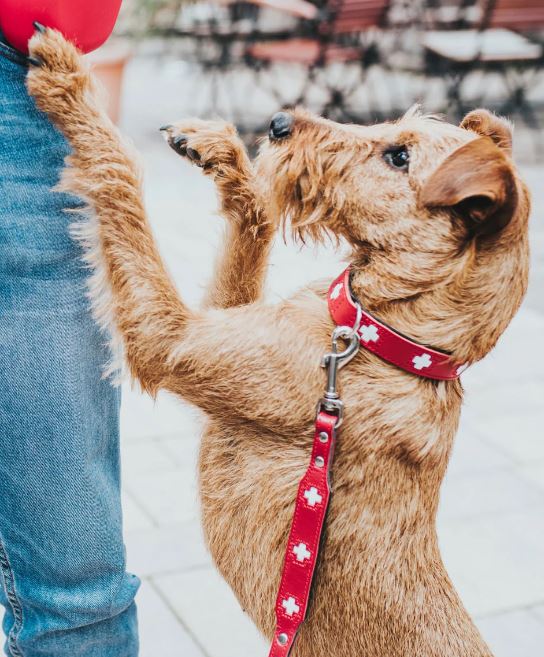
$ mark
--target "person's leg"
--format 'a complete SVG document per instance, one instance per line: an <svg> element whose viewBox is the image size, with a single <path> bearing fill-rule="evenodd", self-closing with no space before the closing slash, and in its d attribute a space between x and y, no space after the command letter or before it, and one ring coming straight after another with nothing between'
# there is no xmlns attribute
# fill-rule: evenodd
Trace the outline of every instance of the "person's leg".
<svg viewBox="0 0 544 657"><path fill-rule="evenodd" d="M62 210L77 205L76 199L49 191L56 184L68 145L43 115L36 110L24 87L26 69L0 44L0 602L5 605L4 630L7 636L6 654L15 657L136 657L138 650L135 598L139 579L125 572L125 556L122 538L119 481L119 392L100 376L108 357L104 338L90 317L85 291L86 271L80 260L80 248L69 238L68 227L74 216Z"/></svg>

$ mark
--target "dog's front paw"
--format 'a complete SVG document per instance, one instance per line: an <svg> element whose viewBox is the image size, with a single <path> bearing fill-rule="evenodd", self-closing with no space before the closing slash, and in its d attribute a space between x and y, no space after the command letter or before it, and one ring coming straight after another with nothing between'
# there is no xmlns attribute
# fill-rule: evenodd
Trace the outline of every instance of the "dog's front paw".
<svg viewBox="0 0 544 657"><path fill-rule="evenodd" d="M233 125L222 121L203 121L196 118L161 127L169 144L177 153L203 169L207 173L226 172L229 168L234 172L246 164L247 153Z"/></svg>
<svg viewBox="0 0 544 657"><path fill-rule="evenodd" d="M53 117L57 123L63 124L63 118L69 117L69 110L73 108L74 103L83 98L90 87L91 83L89 72L83 62L80 53L74 45L66 40L59 31L46 28L35 22L36 32L29 42L29 71L27 77L27 87L29 92L34 98L39 108Z"/></svg>

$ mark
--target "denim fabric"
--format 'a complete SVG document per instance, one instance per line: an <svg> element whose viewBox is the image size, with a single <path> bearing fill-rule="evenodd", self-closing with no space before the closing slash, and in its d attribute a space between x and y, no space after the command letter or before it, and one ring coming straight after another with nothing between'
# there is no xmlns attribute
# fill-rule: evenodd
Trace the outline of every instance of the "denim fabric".
<svg viewBox="0 0 544 657"><path fill-rule="evenodd" d="M34 106L24 87L26 68L19 54L0 43L0 601L5 607L4 630L8 638L5 650L10 657L136 657L138 650L135 596L140 581L126 572L121 527L119 455L119 392L100 376L108 357L105 341L91 319L85 294L85 271L79 258L79 247L69 238L68 225L74 218L62 209L78 206L76 198L51 192L69 147L63 138Z"/></svg>

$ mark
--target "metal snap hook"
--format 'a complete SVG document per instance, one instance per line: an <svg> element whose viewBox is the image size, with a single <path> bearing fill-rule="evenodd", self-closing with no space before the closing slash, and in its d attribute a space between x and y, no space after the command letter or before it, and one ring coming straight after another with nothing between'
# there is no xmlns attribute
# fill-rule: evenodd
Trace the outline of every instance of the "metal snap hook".
<svg viewBox="0 0 544 657"><path fill-rule="evenodd" d="M356 354L360 345L360 340L355 330L347 326L340 326L335 328L332 334L332 350L323 357L321 365L327 370L327 386L324 394L318 404L318 413L322 408L331 413L336 413L338 417L336 428L339 427L343 419L343 403L340 399L337 390L337 380L338 370L352 359ZM348 346L339 352L339 340L342 338L349 341Z"/></svg>

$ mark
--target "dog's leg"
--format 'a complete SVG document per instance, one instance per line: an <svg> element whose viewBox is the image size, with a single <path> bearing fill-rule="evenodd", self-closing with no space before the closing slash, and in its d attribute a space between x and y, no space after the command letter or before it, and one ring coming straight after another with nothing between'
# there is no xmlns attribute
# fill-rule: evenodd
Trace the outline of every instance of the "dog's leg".
<svg viewBox="0 0 544 657"><path fill-rule="evenodd" d="M128 155L117 131L92 100L90 79L75 48L53 30L33 37L30 44L31 55L43 63L29 71L28 88L40 108L48 113L69 139L73 149L63 180L63 189L76 193L87 200L95 215L90 238L93 251L88 258L99 278L98 297L110 292L107 311L122 338L131 374L150 392L165 388L183 397L212 415L242 417L271 431L300 432L312 423L315 400L321 392L323 378L320 369L321 354L328 344L329 322L324 303L314 304L304 310L248 306L192 313L181 301L163 266L143 208L138 172L132 157ZM304 329L307 324L314 328L310 335Z"/></svg>
<svg viewBox="0 0 544 657"><path fill-rule="evenodd" d="M127 362L133 376L138 378L147 391L157 391L165 375L165 364L174 344L179 342L180 332L190 313L180 301L162 263L149 227L142 202L139 171L134 159L127 151L118 132L93 98L93 81L76 48L55 31L48 29L34 35L30 42L31 66L27 79L27 85L39 108L46 112L71 143L73 151L67 162L59 189L77 194L89 204L89 221L78 225L86 243L88 260L94 271L91 281L91 293L95 313L107 328L120 334Z"/></svg>
<svg viewBox="0 0 544 657"><path fill-rule="evenodd" d="M227 221L226 238L216 264L215 274L207 294L206 306L224 308L248 304L256 301L261 297L274 231L274 227L266 214L264 201L245 147L232 125L221 121L206 121L190 119L165 127L169 143L175 151L201 168L204 173L212 176L217 187L221 213Z"/></svg>

